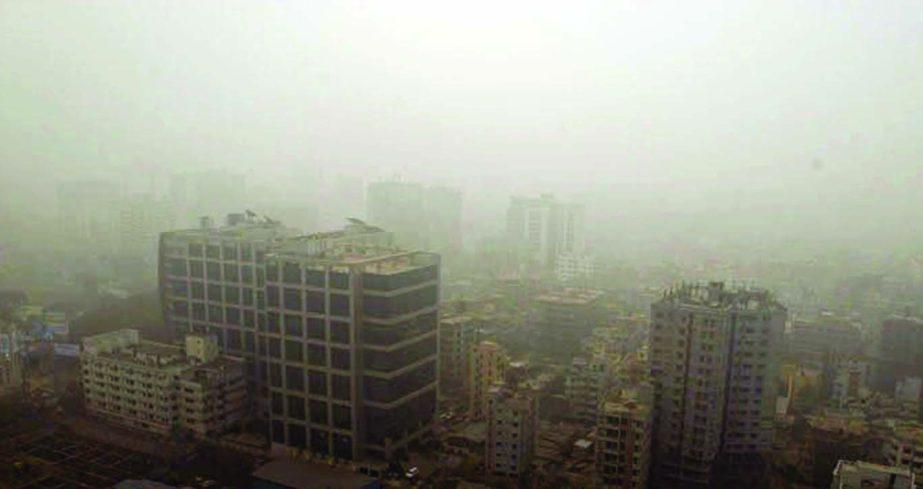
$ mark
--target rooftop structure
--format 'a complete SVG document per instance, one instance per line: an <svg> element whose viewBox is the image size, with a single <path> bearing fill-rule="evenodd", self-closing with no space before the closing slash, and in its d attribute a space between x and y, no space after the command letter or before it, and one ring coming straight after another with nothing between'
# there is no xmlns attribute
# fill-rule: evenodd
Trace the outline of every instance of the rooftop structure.
<svg viewBox="0 0 923 489"><path fill-rule="evenodd" d="M915 489L915 476L908 470L903 468L886 466L862 461L853 461L839 460L834 471L831 489Z"/></svg>
<svg viewBox="0 0 923 489"><path fill-rule="evenodd" d="M606 487L624 489L646 489L651 460L651 447L653 423L652 392L650 384L643 383L636 389L623 389L613 394L604 402L598 419L597 432L597 471Z"/></svg>

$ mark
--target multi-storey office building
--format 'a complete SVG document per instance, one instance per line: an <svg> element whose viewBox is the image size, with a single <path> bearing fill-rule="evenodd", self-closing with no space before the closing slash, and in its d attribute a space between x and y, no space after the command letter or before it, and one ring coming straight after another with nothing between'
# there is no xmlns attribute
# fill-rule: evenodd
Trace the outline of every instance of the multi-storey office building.
<svg viewBox="0 0 923 489"><path fill-rule="evenodd" d="M367 228L368 233L358 233L351 240L332 243L330 235L317 235L289 241L266 256L266 324L261 329L260 361L265 364L269 391L272 442L346 459L370 456L391 459L406 451L407 444L429 433L435 416L437 393L437 337L439 257L431 253L403 251L380 243L388 240L387 234Z"/></svg>
<svg viewBox="0 0 923 489"><path fill-rule="evenodd" d="M125 329L85 338L81 355L82 381L86 407L89 412L120 424L164 435L169 434L175 430L187 430L200 437L215 435L242 421L247 412L247 394L242 359L219 355L215 337L194 334L187 335L185 348L172 345L141 340L138 330Z"/></svg>
<svg viewBox="0 0 923 489"><path fill-rule="evenodd" d="M488 399L486 457L485 467L489 475L512 476L521 476L529 470L534 455L537 431L537 409L535 399L527 395L515 393L502 385L495 385L489 390Z"/></svg>
<svg viewBox="0 0 923 489"><path fill-rule="evenodd" d="M483 341L472 347L470 363L469 400L468 404L469 414L472 419L482 419L486 417L489 409L490 389L496 384L504 381L504 377L509 364L509 357L503 347L492 341Z"/></svg>
<svg viewBox="0 0 923 489"><path fill-rule="evenodd" d="M455 316L442 318L439 323L439 362L440 394L462 394L466 396L470 387L470 371L471 351L477 339L478 328L472 318L467 316Z"/></svg>
<svg viewBox="0 0 923 489"><path fill-rule="evenodd" d="M651 330L649 342L651 376L655 391L655 473L662 487L707 487L718 474L718 465L743 467L743 462L760 462L762 455L771 449L776 391L776 358L784 330L787 311L768 291L725 288L723 283L715 282L705 286L683 284L665 292L662 298L651 306Z"/></svg>
<svg viewBox="0 0 923 489"><path fill-rule="evenodd" d="M598 420L596 449L597 459L597 471L605 487L615 489L643 489L647 488L651 457L651 446L653 423L652 391L649 384L642 384L636 389L624 389L614 393L603 403Z"/></svg>

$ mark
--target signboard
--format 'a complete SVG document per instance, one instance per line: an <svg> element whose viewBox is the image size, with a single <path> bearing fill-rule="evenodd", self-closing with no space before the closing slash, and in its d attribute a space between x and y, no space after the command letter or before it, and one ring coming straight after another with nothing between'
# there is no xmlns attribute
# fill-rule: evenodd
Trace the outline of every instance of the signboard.
<svg viewBox="0 0 923 489"><path fill-rule="evenodd" d="M62 343L58 343L57 341L54 345L54 352L56 356L74 357L75 358L79 357L80 353L80 344Z"/></svg>

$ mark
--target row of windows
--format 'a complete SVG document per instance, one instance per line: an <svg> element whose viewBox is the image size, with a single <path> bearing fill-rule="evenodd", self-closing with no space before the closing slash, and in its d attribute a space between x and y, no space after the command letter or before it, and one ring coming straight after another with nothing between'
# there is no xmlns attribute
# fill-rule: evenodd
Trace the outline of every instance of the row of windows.
<svg viewBox="0 0 923 489"><path fill-rule="evenodd" d="M305 421L309 419L312 424L326 426L332 426L339 429L352 430L352 410L350 406L338 404L320 400L308 400L308 408L306 410L305 397L296 395L285 395L279 392L271 392L271 410L274 417L286 417L292 420Z"/></svg>
<svg viewBox="0 0 923 489"><path fill-rule="evenodd" d="M323 270L307 269L302 269L298 263L290 262L286 262L280 265L275 263L266 263L266 278L268 282L281 283L291 285L304 285L312 287L326 288L329 282L329 287L333 289L340 289L344 290L349 289L350 279L348 273L333 272L329 272L329 277L327 272Z"/></svg>
<svg viewBox="0 0 923 489"><path fill-rule="evenodd" d="M294 362L303 363L306 359L309 366L327 367L342 370L350 370L352 364L350 350L341 348L330 347L328 356L328 346L310 343L306 345L299 340L281 340L277 338L267 338L264 344L260 344L260 354L267 356L272 359L283 359Z"/></svg>
<svg viewBox="0 0 923 489"><path fill-rule="evenodd" d="M433 306L438 302L438 289L436 285L432 285L417 289L392 297L385 297L370 295L366 294L363 298L363 312L367 317L382 318L389 318L406 314Z"/></svg>
<svg viewBox="0 0 923 489"><path fill-rule="evenodd" d="M437 340L435 335L433 335L412 343L402 348L392 352L385 352L370 350L365 350L363 357L363 366L367 369L382 372L389 372L403 368L429 356L435 355L437 351Z"/></svg>
<svg viewBox="0 0 923 489"><path fill-rule="evenodd" d="M209 244L205 245L198 243L190 243L188 246L188 254L192 257L202 257L204 252L205 257L211 259L237 260L250 261L254 258L253 246L248 243L242 243L238 245L237 243Z"/></svg>
<svg viewBox="0 0 923 489"><path fill-rule="evenodd" d="M347 460L352 459L352 438L347 435L332 433L328 431L314 428L309 429L302 425L295 423L286 424L280 420L273 420L271 424L271 435L273 443L278 443L302 449L308 449L312 452L319 455L331 455L337 458Z"/></svg>
<svg viewBox="0 0 923 489"><path fill-rule="evenodd" d="M438 268L435 266L429 266L395 274L384 275L368 274L363 274L363 288L371 290L389 291L422 283L438 279Z"/></svg>
<svg viewBox="0 0 923 489"><path fill-rule="evenodd" d="M306 386L309 394L346 401L350 401L352 398L350 377L346 375L328 374L324 372L309 369L306 376L304 368L290 365L283 366L277 363L269 363L264 367L270 387L282 388L295 391L304 391Z"/></svg>
<svg viewBox="0 0 923 489"><path fill-rule="evenodd" d="M362 331L362 341L368 344L382 346L390 345L411 339L431 332L435 330L437 326L437 317L436 313L427 313L409 319L395 325L382 325L366 324Z"/></svg>
<svg viewBox="0 0 923 489"><path fill-rule="evenodd" d="M256 303L261 302L262 292L258 291L254 296L254 289L248 287L224 286L210 283L206 285L200 282L170 281L170 288L176 298L191 298L197 300L219 303L227 303L252 307Z"/></svg>
<svg viewBox="0 0 923 489"><path fill-rule="evenodd" d="M367 407L363 410L366 430L365 440L369 443L379 445L384 445L386 439L397 440L406 433L412 433L432 420L436 410L436 394L433 390L417 397L399 406L389 409L382 409L371 407Z"/></svg>
<svg viewBox="0 0 923 489"><path fill-rule="evenodd" d="M254 284L255 280L258 285L263 286L263 271L251 265L239 265L235 263L224 263L209 261L187 261L182 259L170 258L167 263L167 271L169 275L180 277L188 277L211 281L224 282L231 282L249 284Z"/></svg>
<svg viewBox="0 0 923 489"><path fill-rule="evenodd" d="M346 317L351 316L350 307L350 296L346 294L329 293L329 306L326 293L318 291L302 291L298 289L288 288L282 288L280 294L280 288L272 285L266 287L266 304L268 308L299 312L304 311L319 314L328 314L337 316Z"/></svg>
<svg viewBox="0 0 923 489"><path fill-rule="evenodd" d="M175 316L179 318L190 318L193 320L213 323L218 324L227 324L239 326L248 329L255 329L257 325L257 315L255 311L248 309L242 309L235 307L223 307L219 305L199 303L195 302L191 303L183 301L174 301L171 306L172 311Z"/></svg>
<svg viewBox="0 0 923 489"><path fill-rule="evenodd" d="M304 317L294 314L282 314L275 312L268 312L265 316L266 320L261 327L261 331L274 334L283 334L289 337L332 342L344 344L351 344L350 329L350 322L331 319L327 328L328 320L318 317Z"/></svg>
<svg viewBox="0 0 923 489"><path fill-rule="evenodd" d="M365 399L372 402L389 403L397 400L421 389L435 382L436 370L435 361L431 361L391 379L385 379L369 376L364 377L363 387Z"/></svg>

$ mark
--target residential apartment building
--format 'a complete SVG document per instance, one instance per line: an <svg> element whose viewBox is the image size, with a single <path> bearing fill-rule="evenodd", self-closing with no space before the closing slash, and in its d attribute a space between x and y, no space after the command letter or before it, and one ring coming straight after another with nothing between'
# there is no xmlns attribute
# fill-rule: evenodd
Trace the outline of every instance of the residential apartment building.
<svg viewBox="0 0 923 489"><path fill-rule="evenodd" d="M507 235L510 242L516 249L525 265L553 271L560 255L582 256L585 252L584 208L580 205L558 202L551 194L544 194L537 198L512 197L507 216Z"/></svg>
<svg viewBox="0 0 923 489"><path fill-rule="evenodd" d="M915 475L906 469L882 465L861 461L854 461L840 460L834 471L831 489L914 489L916 485Z"/></svg>
<svg viewBox="0 0 923 489"><path fill-rule="evenodd" d="M885 437L882 449L885 460L890 465L907 469L914 473L916 477L923 478L923 425L915 422L895 422Z"/></svg>
<svg viewBox="0 0 923 489"><path fill-rule="evenodd" d="M798 357L801 361L810 363L815 366L820 366L828 354L849 355L862 354L864 344L860 326L853 321L830 313L822 313L818 318L811 320L798 319L792 322L792 328L788 338L788 351Z"/></svg>
<svg viewBox="0 0 923 489"><path fill-rule="evenodd" d="M439 325L439 363L440 395L460 394L467 398L470 385L470 362L472 358L471 351L477 341L478 329L473 319L468 316L453 316L440 319Z"/></svg>
<svg viewBox="0 0 923 489"><path fill-rule="evenodd" d="M472 419L484 419L487 415L489 408L489 396L490 390L495 384L503 382L505 374L509 364L509 358L504 348L492 341L482 341L473 347L471 351L470 369L469 414Z"/></svg>
<svg viewBox="0 0 923 489"><path fill-rule="evenodd" d="M835 407L844 408L867 399L872 394L869 388L871 380L872 363L859 356L838 356L833 356L829 361L830 381L830 401Z"/></svg>
<svg viewBox="0 0 923 489"><path fill-rule="evenodd" d="M248 411L247 392L242 359L220 355L215 337L191 333L186 336L184 347L142 340L137 329L125 329L84 338L81 358L82 384L87 412L116 423L162 435L168 435L178 430L190 432L202 438L219 434L244 419Z"/></svg>
<svg viewBox="0 0 923 489"><path fill-rule="evenodd" d="M527 395L515 393L501 384L492 386L488 394L487 436L485 465L488 475L511 476L521 476L529 471L535 451L537 431L537 409L535 399Z"/></svg>
<svg viewBox="0 0 923 489"><path fill-rule="evenodd" d="M531 323L534 348L536 352L560 359L569 359L581 353L581 341L590 337L595 328L609 323L606 312L600 303L604 293L598 290L567 288L545 292L534 299Z"/></svg>
<svg viewBox="0 0 923 489"><path fill-rule="evenodd" d="M642 383L634 387L614 392L603 404L598 418L596 446L597 462L597 471L603 485L609 489L647 489L650 469L653 422L652 389L650 384Z"/></svg>
<svg viewBox="0 0 923 489"><path fill-rule="evenodd" d="M589 425L595 425L597 421L599 405L604 393L604 385L606 370L606 364L597 357L592 357L589 361L583 357L575 357L568 370L565 382L565 394L569 407L568 417L576 421Z"/></svg>
<svg viewBox="0 0 923 489"><path fill-rule="evenodd" d="M880 349L878 353L878 362L876 388L883 392L893 393L897 382L907 377L918 376L923 372L923 319L913 317L895 316L885 320L882 325L880 335Z"/></svg>
<svg viewBox="0 0 923 489"><path fill-rule="evenodd" d="M651 329L649 341L650 366L655 398L654 461L657 487L708 487L718 475L723 477L730 474L717 470L720 466L744 469L748 463L759 464L771 447L776 396L776 357L782 340L787 311L768 291L755 289L730 289L719 281L705 285L683 284L665 291L661 299L651 305Z"/></svg>

